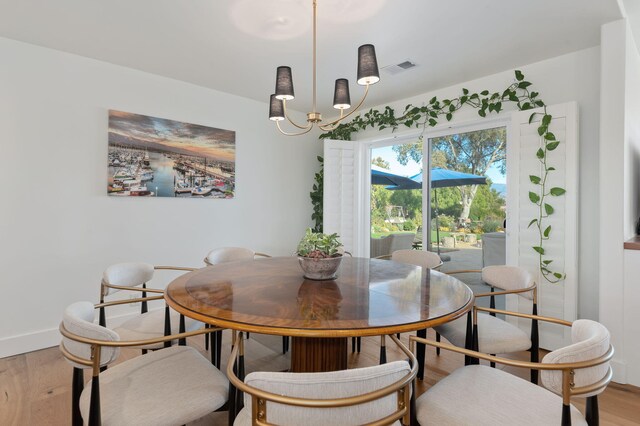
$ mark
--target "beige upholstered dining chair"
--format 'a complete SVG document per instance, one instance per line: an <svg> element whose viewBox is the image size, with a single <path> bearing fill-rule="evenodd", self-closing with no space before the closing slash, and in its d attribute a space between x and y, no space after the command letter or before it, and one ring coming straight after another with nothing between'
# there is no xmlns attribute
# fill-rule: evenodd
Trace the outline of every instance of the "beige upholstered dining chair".
<svg viewBox="0 0 640 426"><path fill-rule="evenodd" d="M402 263L404 263L431 269L436 269L442 266L443 263L439 255L433 252L421 250L410 250L400 250L394 251L391 255L391 260Z"/></svg>
<svg viewBox="0 0 640 426"><path fill-rule="evenodd" d="M233 424L237 426L262 425L306 425L310 426L374 424L378 425L399 424L408 425L410 421L410 411L411 385L416 373L415 360L409 350L400 343L398 339L392 338L412 361L413 369L407 361L397 361L377 366L332 372L310 373L254 372L243 378L237 376L233 361L228 364L227 373L229 379L239 392L235 397L236 405L235 410L239 412ZM235 360L242 352L242 334L240 332L239 345L234 346L231 359ZM230 408L233 404L234 395L230 395Z"/></svg>
<svg viewBox="0 0 640 426"><path fill-rule="evenodd" d="M613 355L609 332L603 325L591 320L578 320L573 323L562 320L525 314L517 314L528 318L535 317L541 321L547 321L571 327L572 345L551 352L544 357L541 363L502 358L412 336L410 340L460 353L475 359L482 359L510 366L540 370L544 388L512 375L502 370L478 365L472 365L461 367L432 387L416 401L417 420L422 425L493 425L497 426L528 425L582 425L597 426L599 421L597 395L604 391L613 376L609 361ZM587 397L585 418L570 402L573 396Z"/></svg>
<svg viewBox="0 0 640 426"><path fill-rule="evenodd" d="M407 249L405 250L396 250L389 256L381 256L377 259L390 259L397 262L408 264L430 269L438 269L443 263L439 255L435 253L423 250L413 250ZM418 343L418 350L417 357L419 365L418 378L423 379L425 351L424 345ZM385 336L381 336L380 362L386 361ZM416 333L420 337L426 337L426 330L420 330ZM355 343L360 353L360 341L356 339ZM352 353L353 351L354 342L352 338Z"/></svg>
<svg viewBox="0 0 640 426"><path fill-rule="evenodd" d="M229 262L245 260L251 260L257 257L272 257L267 254L256 252L250 249L241 247L222 247L211 250L204 259L205 264L209 266Z"/></svg>
<svg viewBox="0 0 640 426"><path fill-rule="evenodd" d="M140 302L140 314L124 322L113 330L124 340L143 340L186 331L191 331L202 327L202 323L184 316L172 310L165 303L165 309L148 311L147 300L163 300L164 289L147 288L147 284L154 276L155 270L193 271L193 268L166 266L155 266L145 263L119 263L110 266L104 271L101 283L99 317L99 324L107 328L105 308L110 306ZM141 295L141 298L116 300L105 303L105 297L120 291L134 292ZM140 346L144 353L148 349L156 350L170 345L171 341ZM147 294L155 295L147 299ZM182 340L180 344L184 345L186 341Z"/></svg>
<svg viewBox="0 0 640 426"><path fill-rule="evenodd" d="M59 348L73 367L72 402L72 422L73 426L85 424L92 426L105 425L180 425L197 419L223 406L227 400L229 383L225 376L193 348L185 346L174 346L149 353L118 364L101 373L101 367L113 363L118 357L121 347L136 347L160 344L164 342L216 331L217 329L204 329L173 335L141 340L125 341L114 331L94 323L94 305L90 302L78 302L71 305L65 310L60 329L63 338ZM92 380L84 387L83 369L92 369Z"/></svg>
<svg viewBox="0 0 640 426"><path fill-rule="evenodd" d="M438 339L440 334L454 345L476 350L488 354L503 354L530 350L531 355L531 361L537 363L539 354L538 323L534 318L531 323L531 330L529 335L517 326L495 316L496 313L506 313L494 309L495 303L491 303L493 311L478 313L477 324L474 330L471 326L471 314L467 315L467 321L463 318L435 327ZM530 273L522 268L514 266L496 265L483 268L481 272L483 281L492 288L492 292L476 294L476 299L483 297L493 297L497 295L514 294L532 301L532 314L537 315L537 292L536 285ZM536 384L538 380L538 371L534 369L531 372L531 381ZM418 357L418 363L423 362L424 358ZM467 357L466 363L470 362Z"/></svg>
<svg viewBox="0 0 640 426"><path fill-rule="evenodd" d="M267 254L256 252L250 249L242 247L220 247L210 251L204 259L204 263L209 266L231 262L247 260L253 260L257 258L270 258L271 256ZM220 369L222 332L221 331L211 335L212 353L215 365ZM289 336L282 336L282 350L284 355L289 349ZM208 349L209 342L206 342L205 349Z"/></svg>

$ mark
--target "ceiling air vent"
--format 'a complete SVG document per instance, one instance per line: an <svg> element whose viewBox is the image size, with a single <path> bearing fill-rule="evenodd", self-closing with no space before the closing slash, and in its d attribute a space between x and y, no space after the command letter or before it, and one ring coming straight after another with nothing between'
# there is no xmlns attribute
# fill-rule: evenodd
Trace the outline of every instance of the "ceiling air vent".
<svg viewBox="0 0 640 426"><path fill-rule="evenodd" d="M395 75L410 69L417 66L416 65L416 64L410 60L406 60L402 62L397 64L396 64L383 67L382 70L386 72L391 75Z"/></svg>

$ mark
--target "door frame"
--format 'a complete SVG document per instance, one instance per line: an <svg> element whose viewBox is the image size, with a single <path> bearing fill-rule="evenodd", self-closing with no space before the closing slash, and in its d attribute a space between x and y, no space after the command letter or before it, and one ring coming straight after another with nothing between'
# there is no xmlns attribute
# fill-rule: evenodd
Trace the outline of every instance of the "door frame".
<svg viewBox="0 0 640 426"><path fill-rule="evenodd" d="M358 225L355 231L355 244L362 250L359 255L370 256L371 208L370 198L371 186L371 149L397 145L407 142L414 141L421 135L428 143L423 143L423 182L427 182L426 188L423 184L423 225L426 213L426 226L423 226L423 242L428 240L431 223L430 188L430 170L428 166L431 152L430 139L450 134L463 133L498 127L505 127L507 138L507 164L516 164L516 167L507 168L507 182L508 187L506 203L506 216L510 217L510 205L517 201L514 195L518 193L517 179L512 179L512 175L517 178L516 170L518 157L517 152L513 150L508 142L511 133L512 119L512 112L502 112L499 117L481 118L456 122L448 122L424 129L415 129L357 140L357 156L360 160L359 175L357 180L360 184L357 193L357 211L362 212L364 217L363 221L357 221ZM425 180L424 174L425 169L428 173ZM507 242L509 238L509 232L507 231ZM423 245L423 251L428 246ZM507 264L513 259L507 259Z"/></svg>

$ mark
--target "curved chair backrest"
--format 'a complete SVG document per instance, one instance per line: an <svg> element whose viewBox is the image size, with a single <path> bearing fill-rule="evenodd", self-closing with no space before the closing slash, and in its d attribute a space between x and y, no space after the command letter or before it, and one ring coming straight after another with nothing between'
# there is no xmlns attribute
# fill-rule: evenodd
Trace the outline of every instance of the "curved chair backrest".
<svg viewBox="0 0 640 426"><path fill-rule="evenodd" d="M94 323L95 311L92 302L77 302L68 306L65 310L63 316L63 324L65 329L71 333L81 337L99 340L116 341L120 340L119 335L111 330ZM63 337L62 342L67 350L74 356L87 360L91 360L91 345L79 342ZM100 354L100 364L103 366L113 362L118 356L121 350L117 347L108 347L102 346ZM91 367L68 360L74 367L87 369Z"/></svg>
<svg viewBox="0 0 640 426"><path fill-rule="evenodd" d="M154 274L154 266L150 264L134 262L130 263L120 263L109 266L103 273L103 283L109 285L134 287L143 285L152 279ZM118 290L107 286L103 286L103 295L107 295L120 290Z"/></svg>
<svg viewBox="0 0 640 426"><path fill-rule="evenodd" d="M543 358L542 363L554 364L561 363L573 363L597 359L609 351L610 343L610 334L606 327L595 321L582 319L574 322L571 327L572 344L549 353ZM611 362L606 362L602 364L587 368L575 369L574 381L576 387L582 387L594 384L603 379L607 375ZM542 383L548 389L558 394L562 394L562 373L559 371L541 370ZM596 395L604 391L604 387L583 395L584 397Z"/></svg>
<svg viewBox="0 0 640 426"><path fill-rule="evenodd" d="M254 259L255 253L253 250L247 248L237 247L222 247L210 251L205 258L205 262L209 265L215 265L229 262Z"/></svg>
<svg viewBox="0 0 640 426"><path fill-rule="evenodd" d="M420 250L397 250L392 253L391 260L403 263L410 264L426 268L432 269L442 265L442 260L436 253Z"/></svg>
<svg viewBox="0 0 640 426"><path fill-rule="evenodd" d="M376 366L324 373L302 373L256 372L246 375L245 384L272 393L293 397L315 399L341 398L361 395L381 389L398 381L412 371L407 361L396 361ZM266 420L269 424L329 425L344 424L365 424L388 416L398 410L398 400L395 392L384 397L364 404L343 407L313 408L285 405L267 401ZM251 413L252 396L245 393L244 397L245 413ZM237 424L244 424L239 416Z"/></svg>
<svg viewBox="0 0 640 426"><path fill-rule="evenodd" d="M493 287L508 291L525 289L530 287L534 289L535 285L533 277L528 271L520 267L504 265L495 265L482 268L482 280L486 283ZM518 293L518 295L529 299L533 299L533 292L528 292Z"/></svg>

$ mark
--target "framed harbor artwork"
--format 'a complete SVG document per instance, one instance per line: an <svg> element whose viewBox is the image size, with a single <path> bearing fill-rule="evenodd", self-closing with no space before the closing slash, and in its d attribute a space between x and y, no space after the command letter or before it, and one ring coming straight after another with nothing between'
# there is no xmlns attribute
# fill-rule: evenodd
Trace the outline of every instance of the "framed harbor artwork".
<svg viewBox="0 0 640 426"><path fill-rule="evenodd" d="M235 131L227 130L115 110L109 110L108 149L108 194L112 196L174 197L218 199L223 198L233 198L235 189Z"/></svg>

